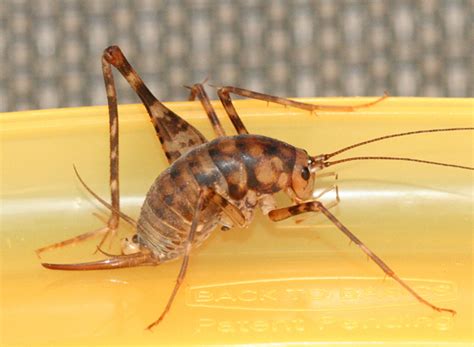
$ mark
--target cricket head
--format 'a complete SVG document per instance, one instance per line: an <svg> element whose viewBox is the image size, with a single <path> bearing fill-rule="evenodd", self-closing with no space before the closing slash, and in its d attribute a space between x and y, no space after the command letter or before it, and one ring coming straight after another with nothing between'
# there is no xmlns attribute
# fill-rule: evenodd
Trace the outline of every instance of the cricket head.
<svg viewBox="0 0 474 347"><path fill-rule="evenodd" d="M317 170L312 165L313 158L304 150L298 149L296 153L295 161L291 176L291 185L287 188L287 192L294 200L298 202L305 201L311 198L314 189L315 173Z"/></svg>

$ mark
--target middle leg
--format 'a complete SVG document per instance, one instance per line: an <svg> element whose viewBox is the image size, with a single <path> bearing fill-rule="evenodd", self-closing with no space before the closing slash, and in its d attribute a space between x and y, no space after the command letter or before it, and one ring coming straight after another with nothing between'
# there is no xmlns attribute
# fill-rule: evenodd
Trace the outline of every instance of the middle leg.
<svg viewBox="0 0 474 347"><path fill-rule="evenodd" d="M239 210L223 197L216 192L209 189L202 189L199 195L191 225L187 239L184 244L184 254L179 274L176 280L175 286L169 298L165 307L157 320L151 323L146 329L150 330L161 322L169 311L182 283L184 280L188 267L191 250L194 240L196 231L199 225L201 212L203 211L207 204L212 202L221 208L223 212L230 216L232 220L236 222L238 225L242 225L246 220Z"/></svg>
<svg viewBox="0 0 474 347"><path fill-rule="evenodd" d="M226 136L225 132L218 118L207 94L202 83L197 83L190 87L187 86L185 87L191 90L190 95L187 101L194 101L196 97L199 99L210 121L215 133L216 133L217 137Z"/></svg>
<svg viewBox="0 0 474 347"><path fill-rule="evenodd" d="M226 111L239 134L247 134L248 132L241 120L232 102L230 95L232 93L244 97L265 101L306 110L312 112L319 111L333 111L352 112L357 109L370 107L380 102L389 96L386 93L381 97L371 102L358 105L351 105L347 106L337 105L319 105L301 102L289 99L261 93L241 88L229 86L225 86L218 89L217 93Z"/></svg>

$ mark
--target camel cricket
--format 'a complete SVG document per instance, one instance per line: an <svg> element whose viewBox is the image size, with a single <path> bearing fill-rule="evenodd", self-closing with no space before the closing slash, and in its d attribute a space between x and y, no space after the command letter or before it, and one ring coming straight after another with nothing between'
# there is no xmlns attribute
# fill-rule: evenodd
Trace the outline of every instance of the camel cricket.
<svg viewBox="0 0 474 347"><path fill-rule="evenodd" d="M225 230L237 226L243 228L251 223L258 208L274 222L308 212L321 213L329 220L379 266L385 274L396 281L421 303L437 311L455 314L453 309L438 307L420 296L330 212L330 207L338 202L337 186L335 203L325 205L312 197L316 173L328 167L352 160L388 160L409 161L467 170L474 170L470 167L411 158L374 156L354 157L337 160L329 160L334 156L366 144L391 138L425 133L457 131L473 131L473 127L459 128L429 129L388 135L364 141L328 154L311 155L304 150L270 137L250 134L234 108L230 94L256 99L311 111L333 110L350 112L360 108L371 107L385 99L386 95L370 103L353 106L341 106L315 105L259 93L235 87L223 87L216 91L238 135L226 135L201 83L192 86L189 100L199 99L211 123L217 137L210 142L196 129L155 98L116 45L105 49L102 59L102 66L108 101L110 134L110 177L111 203L106 202L90 189L75 170L80 181L93 196L112 212L105 227L37 250L38 254L50 249L62 247L99 235L103 235L98 251L107 238L113 237L121 219L133 226L136 232L133 237L122 239L122 255L112 255L100 251L109 257L103 260L84 263L66 264L41 263L47 269L66 270L95 270L159 264L182 257L182 265L174 288L164 309L158 319L147 326L148 330L161 322L169 310L185 276L192 248L200 245L218 225ZM137 221L120 211L119 193L118 150L118 118L116 90L112 73L112 65L118 70L138 95L146 108L170 166L158 176L149 189ZM294 202L293 206L277 207L273 194L284 191Z"/></svg>

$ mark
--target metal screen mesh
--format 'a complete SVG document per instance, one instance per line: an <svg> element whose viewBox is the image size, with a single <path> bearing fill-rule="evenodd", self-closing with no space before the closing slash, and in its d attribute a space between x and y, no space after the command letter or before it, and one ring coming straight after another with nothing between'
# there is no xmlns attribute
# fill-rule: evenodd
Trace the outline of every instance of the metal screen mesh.
<svg viewBox="0 0 474 347"><path fill-rule="evenodd" d="M103 49L110 44L118 44L155 94L162 100L178 100L186 98L187 92L182 86L201 81L208 77L211 83L219 85L234 85L284 96L381 95L385 89L393 95L430 96L473 96L472 34L473 2L468 0L370 1L249 0L245 1L177 0L162 1L142 0L93 1L3 0L0 4L0 111L102 104L106 103L101 73L100 59ZM138 102L137 98L120 77L119 103Z"/></svg>

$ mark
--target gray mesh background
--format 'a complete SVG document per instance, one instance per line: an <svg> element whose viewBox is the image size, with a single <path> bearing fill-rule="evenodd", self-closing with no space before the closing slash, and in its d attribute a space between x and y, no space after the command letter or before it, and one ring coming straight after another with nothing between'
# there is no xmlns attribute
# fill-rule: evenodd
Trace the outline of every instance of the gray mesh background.
<svg viewBox="0 0 474 347"><path fill-rule="evenodd" d="M178 0L160 1L144 0L92 1L40 0L34 1L0 0L0 111L102 104L106 103L101 73L100 60L102 49L111 44L119 44L155 94L162 100L180 100L188 95L182 85L201 81L208 76L213 84L230 84L284 96L381 95L387 89L391 95L472 97L474 74L472 60L472 24L474 2L469 0L370 1L250 0L244 1ZM119 86L119 103L138 102L137 98L121 80Z"/></svg>

